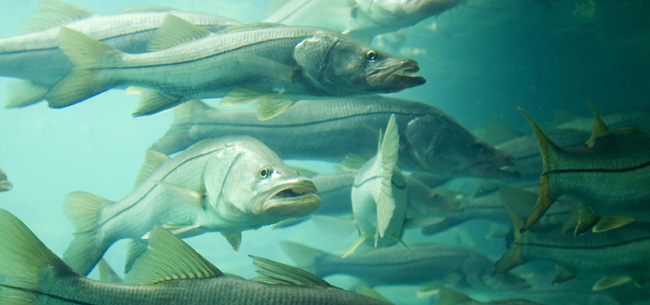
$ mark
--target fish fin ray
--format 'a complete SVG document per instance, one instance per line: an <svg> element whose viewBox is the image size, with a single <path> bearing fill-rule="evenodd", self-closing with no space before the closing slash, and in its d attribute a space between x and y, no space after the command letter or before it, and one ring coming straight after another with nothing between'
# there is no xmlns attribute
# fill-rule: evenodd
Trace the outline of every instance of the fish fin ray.
<svg viewBox="0 0 650 305"><path fill-rule="evenodd" d="M379 166L381 181L381 185L377 202L377 229L380 237L384 236L385 231L393 218L396 205L395 198L392 191L393 187L392 182L394 174L399 171L396 167L398 158L399 140L399 136L394 113L390 118L385 132L383 138L380 133L379 149L376 162L381 162Z"/></svg>
<svg viewBox="0 0 650 305"><path fill-rule="evenodd" d="M382 295L376 290L365 284L362 284L358 287L356 292L362 295L381 301L385 302L387 304L391 304L391 302Z"/></svg>
<svg viewBox="0 0 650 305"><path fill-rule="evenodd" d="M164 110L172 108L177 105L182 103L186 100L180 97L175 97L166 95L158 91L154 90L145 90L142 95L139 103L137 109L131 114L135 117L154 114Z"/></svg>
<svg viewBox="0 0 650 305"><path fill-rule="evenodd" d="M205 37L211 34L211 32L203 28L181 18L172 14L167 14L162 24L148 43L147 47L149 51L157 51L162 50L190 41Z"/></svg>
<svg viewBox="0 0 650 305"><path fill-rule="evenodd" d="M249 255L253 260L254 264L257 268L256 272L260 275L254 279L256 281L269 284L273 284L290 285L312 287L332 287L331 285L321 278L313 274L301 269L264 258L255 256Z"/></svg>
<svg viewBox="0 0 650 305"><path fill-rule="evenodd" d="M262 121L270 119L279 115L283 113L290 107L295 103L295 100L281 97L277 95L270 95L272 96L260 97L258 109L258 118Z"/></svg>
<svg viewBox="0 0 650 305"><path fill-rule="evenodd" d="M632 217L626 216L615 216L611 217L607 217L600 220L593 228L593 232L596 233L604 232L622 227L636 221L636 219Z"/></svg>
<svg viewBox="0 0 650 305"><path fill-rule="evenodd" d="M224 274L220 270L200 255L184 242L170 232L159 226L155 226L151 233L146 252L134 263L132 268L125 278L125 283L136 284L151 284L168 280L181 279L201 279L218 277Z"/></svg>
<svg viewBox="0 0 650 305"><path fill-rule="evenodd" d="M167 155L153 150L147 150L145 156L145 161L140 170L136 178L135 185L136 186L140 185L143 181L150 177L155 170L159 168L162 164L170 159Z"/></svg>
<svg viewBox="0 0 650 305"><path fill-rule="evenodd" d="M245 104L254 102L258 101L258 98L263 94L258 91L254 90L241 88L238 88L228 93L225 97L221 99L221 105L226 106L232 106Z"/></svg>
<svg viewBox="0 0 650 305"><path fill-rule="evenodd" d="M612 133L602 119L598 114L595 109L594 105L589 100L588 103L594 117L594 122L590 138L586 143L588 147L592 148L596 145L598 140L612 135Z"/></svg>
<svg viewBox="0 0 650 305"><path fill-rule="evenodd" d="M614 287L619 286L628 282L632 280L633 279L628 276L607 276L603 277L593 285L592 290L593 291L599 291Z"/></svg>
<svg viewBox="0 0 650 305"><path fill-rule="evenodd" d="M241 232L221 232L221 233L226 239L236 253L238 253L240 248L242 237L242 236Z"/></svg>
<svg viewBox="0 0 650 305"><path fill-rule="evenodd" d="M53 0L41 0L34 13L19 26L19 33L31 33L40 31L62 25L69 22L86 18L94 15L94 13L85 9L59 1Z"/></svg>
<svg viewBox="0 0 650 305"><path fill-rule="evenodd" d="M62 108L82 101L107 90L114 86L109 82L100 78L100 70L104 64L111 64L119 62L123 53L114 48L87 35L62 26L59 30L60 47L73 63L74 67L73 71L62 80L52 87L46 96L49 106L53 108Z"/></svg>
<svg viewBox="0 0 650 305"><path fill-rule="evenodd" d="M600 221L600 217L594 213L584 204L580 204L578 207L578 221L574 231L574 236L578 236L586 232L594 226L594 225Z"/></svg>
<svg viewBox="0 0 650 305"><path fill-rule="evenodd" d="M8 87L8 94L7 99L5 103L5 108L19 108L31 105L36 103L44 99L48 92L49 88L37 85L30 81L19 81L12 84Z"/></svg>
<svg viewBox="0 0 650 305"><path fill-rule="evenodd" d="M134 239L129 242L127 249L126 261L124 269L124 273L127 274L132 270L133 265L137 259L141 257L141 255L145 253L147 249L147 241L140 239Z"/></svg>
<svg viewBox="0 0 650 305"><path fill-rule="evenodd" d="M67 269L64 263L38 239L30 229L16 217L4 209L0 209L0 236L2 236L2 242L0 245L0 284L8 284L15 287L19 287L21 289L11 289L7 287L0 288L0 299L4 304L19 305L26 305L33 304L37 297L36 294L27 291L38 291L39 274L43 267L48 266L61 266Z"/></svg>
<svg viewBox="0 0 650 305"><path fill-rule="evenodd" d="M97 263L98 275L99 281L107 283L119 283L123 282L122 280L110 266L103 258Z"/></svg>

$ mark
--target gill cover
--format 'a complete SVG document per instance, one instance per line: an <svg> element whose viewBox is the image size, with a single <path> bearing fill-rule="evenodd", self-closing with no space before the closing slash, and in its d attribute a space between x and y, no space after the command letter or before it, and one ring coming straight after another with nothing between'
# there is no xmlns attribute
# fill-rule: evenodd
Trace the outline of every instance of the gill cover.
<svg viewBox="0 0 650 305"><path fill-rule="evenodd" d="M305 39L296 45L294 52L294 58L299 66L302 70L304 75L315 84L320 84L319 79L327 65L329 56L333 47L342 39L322 32L318 32L309 38Z"/></svg>

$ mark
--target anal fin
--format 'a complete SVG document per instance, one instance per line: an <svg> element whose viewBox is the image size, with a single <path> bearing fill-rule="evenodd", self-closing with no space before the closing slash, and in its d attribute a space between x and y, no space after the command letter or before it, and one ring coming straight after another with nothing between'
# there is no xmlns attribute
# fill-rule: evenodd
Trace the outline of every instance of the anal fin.
<svg viewBox="0 0 650 305"><path fill-rule="evenodd" d="M136 110L131 114L135 117L154 114L159 112L173 107L177 105L182 103L185 99L179 97L175 97L169 96L157 91L153 90L147 90L143 92L139 105Z"/></svg>
<svg viewBox="0 0 650 305"><path fill-rule="evenodd" d="M8 87L8 94L7 99L5 103L5 108L18 108L28 106L44 100L49 88L41 86L35 84L30 81L19 81L12 84Z"/></svg>

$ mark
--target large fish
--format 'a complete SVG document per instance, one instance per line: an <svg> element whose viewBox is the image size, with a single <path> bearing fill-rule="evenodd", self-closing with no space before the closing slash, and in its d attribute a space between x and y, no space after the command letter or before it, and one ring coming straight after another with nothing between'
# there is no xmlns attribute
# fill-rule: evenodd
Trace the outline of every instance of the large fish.
<svg viewBox="0 0 650 305"><path fill-rule="evenodd" d="M523 112L537 138L543 160L543 170L539 180L540 192L538 200L533 211L521 229L523 232L536 222L560 195L566 194L585 200L580 207L580 217L574 233L580 234L591 228L596 232L614 229L634 221L650 221L650 210L647 205L650 200L650 148L650 136L635 130L625 129L616 134L611 132L590 104L594 117L594 124L591 136L584 147L573 149L562 149L550 140L528 114Z"/></svg>
<svg viewBox="0 0 650 305"><path fill-rule="evenodd" d="M481 302L474 299L458 291L452 289L448 287L443 287L439 293L439 298L435 305L543 305L545 304L534 302L529 300L521 299L508 299L496 300L485 302Z"/></svg>
<svg viewBox="0 0 650 305"><path fill-rule="evenodd" d="M8 100L5 105L9 107L27 106L43 99L49 88L69 74L73 67L72 63L59 48L59 26L64 25L68 28L84 33L117 49L129 53L141 53L147 51L147 43L154 35L156 30L161 26L166 15L172 14L210 31L219 31L228 26L237 25L236 21L221 17L205 14L174 11L142 11L103 16L58 1L48 0L43 2L35 14L25 24L33 33L0 40L0 75L24 79L11 88Z"/></svg>
<svg viewBox="0 0 650 305"><path fill-rule="evenodd" d="M296 99L318 96L344 96L394 92L425 83L425 78L414 75L419 69L416 61L387 54L338 33L319 28L260 24L231 27L225 32L215 34L173 15L168 15L164 23L149 44L150 49L158 51L141 54L127 54L76 31L63 27L60 31L60 47L75 65L74 72L52 88L46 97L51 107L63 107L79 102L109 89L120 86L138 86L152 89L144 95L134 115L152 114L192 99L228 97L222 102L231 104L260 101L260 119L272 117L288 108Z"/></svg>
<svg viewBox="0 0 650 305"><path fill-rule="evenodd" d="M236 305L246 304L253 305L295 305L308 304L325 305L390 304L385 302L353 293L330 285L320 278L302 270L259 257L252 257L260 276L252 280L246 280L238 276L225 274L171 233L159 227L153 229L148 250L135 264L132 272L127 275L124 283L109 283L94 281L75 272L52 252L17 218L5 210L0 209L0 302L6 305L23 305L30 304L141 305L176 304L199 305L207 304Z"/></svg>
<svg viewBox="0 0 650 305"><path fill-rule="evenodd" d="M592 290L601 290L620 285L633 280L639 285L645 284L650 274L650 259L647 254L650 249L650 225L639 223L598 234L590 232L576 238L570 234L564 234L529 231L524 234L514 229L514 239L510 244L508 253L499 260L496 266L496 272L502 272L532 260L542 260L554 263L560 266L552 282L559 283L572 279L577 276L587 280L595 281ZM512 213L511 214L515 227L521 226L522 220Z"/></svg>
<svg viewBox="0 0 650 305"><path fill-rule="evenodd" d="M8 180L7 176L4 171L0 169L0 192L7 191L8 191L14 188L11 182L9 181Z"/></svg>
<svg viewBox="0 0 650 305"><path fill-rule="evenodd" d="M427 18L438 15L454 7L459 4L460 0L318 0L291 0L277 10L265 20L269 22L277 22L290 25L306 25L323 27L340 32L359 40L370 42L375 35L391 32L414 25Z"/></svg>
<svg viewBox="0 0 650 305"><path fill-rule="evenodd" d="M299 101L282 114L270 120L260 122L254 110L223 111L212 108L200 102L188 102L177 110L176 118L166 135L153 145L152 149L168 154L181 150L195 142L205 138L235 134L252 136L266 144L283 159L312 159L337 162L352 154L368 159L375 155L378 133L394 112L399 131L400 145L398 167L403 170L426 172L447 176L472 176L494 178L515 178L519 175L502 169L513 162L512 158L477 139L451 117L434 107L423 103L374 95L324 100Z"/></svg>
<svg viewBox="0 0 650 305"><path fill-rule="evenodd" d="M344 274L354 276L373 286L386 285L398 285L402 284L411 285L424 284L434 281L439 282L443 281L453 286L468 287L479 290L516 290L528 287L526 281L513 274L506 273L498 275L494 275L494 261L482 254L473 250L461 247L433 243L409 245L408 249L401 246L374 249L365 253L354 253L346 258L292 242L283 241L282 246L285 250L300 266L322 277L335 274Z"/></svg>
<svg viewBox="0 0 650 305"><path fill-rule="evenodd" d="M122 238L140 239L156 225L161 225L183 238L212 231L220 231L237 250L241 239L241 231L256 228L288 218L303 216L318 208L320 201L313 183L282 162L272 151L255 139L245 136L234 136L201 141L170 159L159 153L150 152L134 190L119 201L113 202L84 192L75 192L68 195L65 201L65 211L77 229L74 239L64 254L63 259L79 273L87 274L99 260L110 245Z"/></svg>

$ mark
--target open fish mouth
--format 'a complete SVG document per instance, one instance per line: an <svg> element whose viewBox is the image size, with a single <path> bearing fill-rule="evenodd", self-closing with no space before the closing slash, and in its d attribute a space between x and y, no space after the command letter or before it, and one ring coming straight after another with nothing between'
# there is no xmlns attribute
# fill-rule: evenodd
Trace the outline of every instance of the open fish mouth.
<svg viewBox="0 0 650 305"><path fill-rule="evenodd" d="M398 91L426 83L426 79L424 77L416 75L420 70L417 62L413 60L404 60L392 65L377 68L367 78L370 85L379 92L386 93Z"/></svg>
<svg viewBox="0 0 650 305"><path fill-rule="evenodd" d="M288 184L284 184L277 187L271 191L271 195L264 202L262 206L262 213L267 214L273 214L282 215L288 217L298 217L306 215L318 209L321 201L317 194L317 190L313 183L309 180L304 180Z"/></svg>

